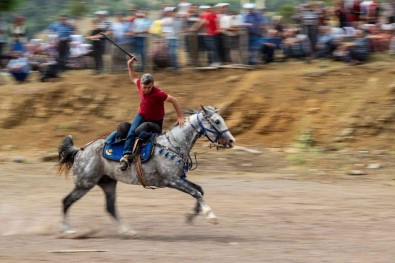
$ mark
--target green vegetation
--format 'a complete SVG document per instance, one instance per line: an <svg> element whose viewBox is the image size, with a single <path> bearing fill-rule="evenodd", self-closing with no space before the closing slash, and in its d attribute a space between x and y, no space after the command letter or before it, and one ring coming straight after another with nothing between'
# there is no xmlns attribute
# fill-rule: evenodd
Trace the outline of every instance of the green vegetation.
<svg viewBox="0 0 395 263"><path fill-rule="evenodd" d="M60 14L66 14L75 17L79 17L92 14L96 11L101 10L106 10L111 14L118 12L127 12L128 8L132 7L139 8L144 8L152 11L162 9L162 4L167 3L176 6L179 0L153 0L149 1L145 0L113 0L111 1L105 0L31 0L27 1L21 0L0 0L0 12L4 13L7 21L11 23L13 14L18 14L26 17L26 23L29 33L30 38L38 32L48 27L49 24L56 20ZM266 0L267 10L271 13L277 13L283 16L287 23L293 14L294 6L300 3L307 2L304 0ZM222 1L204 0L190 0L189 2L199 5L217 3ZM240 8L240 0L228 0L231 9L238 11ZM324 2L331 2L328 0Z"/></svg>

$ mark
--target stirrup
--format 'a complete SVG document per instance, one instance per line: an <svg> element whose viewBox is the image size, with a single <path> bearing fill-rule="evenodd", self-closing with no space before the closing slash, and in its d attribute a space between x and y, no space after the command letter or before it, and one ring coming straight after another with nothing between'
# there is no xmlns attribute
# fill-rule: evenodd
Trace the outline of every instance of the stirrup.
<svg viewBox="0 0 395 263"><path fill-rule="evenodd" d="M131 155L127 154L123 156L120 160L120 168L123 172L124 171L129 167L129 163L133 161L134 155Z"/></svg>

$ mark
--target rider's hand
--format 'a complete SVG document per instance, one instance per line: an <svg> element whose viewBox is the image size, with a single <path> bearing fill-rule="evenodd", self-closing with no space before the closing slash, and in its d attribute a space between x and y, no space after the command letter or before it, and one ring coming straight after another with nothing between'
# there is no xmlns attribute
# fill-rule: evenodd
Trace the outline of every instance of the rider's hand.
<svg viewBox="0 0 395 263"><path fill-rule="evenodd" d="M181 117L177 118L177 121L180 127L182 127L184 125L185 121L184 117Z"/></svg>
<svg viewBox="0 0 395 263"><path fill-rule="evenodd" d="M135 60L136 59L132 58L130 59L129 59L127 63L129 67L132 66Z"/></svg>

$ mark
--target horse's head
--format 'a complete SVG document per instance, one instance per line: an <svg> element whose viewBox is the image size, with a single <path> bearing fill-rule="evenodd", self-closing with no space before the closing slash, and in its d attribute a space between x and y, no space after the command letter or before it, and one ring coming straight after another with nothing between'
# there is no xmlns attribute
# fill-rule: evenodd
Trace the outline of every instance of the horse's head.
<svg viewBox="0 0 395 263"><path fill-rule="evenodd" d="M202 107L202 112L203 117L199 117L200 114L197 115L197 118L200 128L199 134L204 136L209 139L210 142L217 143L227 148L232 148L236 141L235 139L228 129L226 125L224 120L218 112L218 109L210 106Z"/></svg>

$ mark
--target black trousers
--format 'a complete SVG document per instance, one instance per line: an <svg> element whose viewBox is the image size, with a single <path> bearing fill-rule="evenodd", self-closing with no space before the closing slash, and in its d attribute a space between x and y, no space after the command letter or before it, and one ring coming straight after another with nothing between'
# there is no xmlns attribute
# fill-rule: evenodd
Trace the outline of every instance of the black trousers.
<svg viewBox="0 0 395 263"><path fill-rule="evenodd" d="M70 50L70 40L59 40L57 48L58 48L58 61L59 71L63 72L64 71L66 70L66 67L69 56Z"/></svg>

